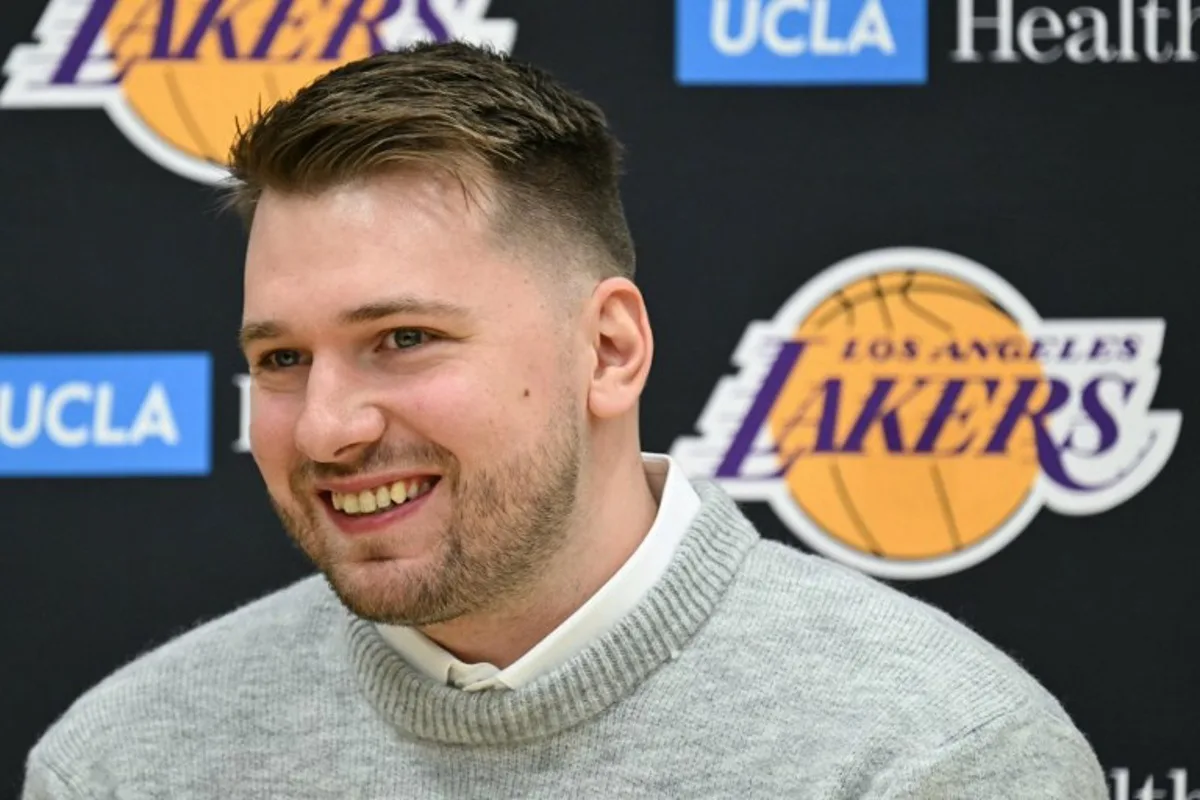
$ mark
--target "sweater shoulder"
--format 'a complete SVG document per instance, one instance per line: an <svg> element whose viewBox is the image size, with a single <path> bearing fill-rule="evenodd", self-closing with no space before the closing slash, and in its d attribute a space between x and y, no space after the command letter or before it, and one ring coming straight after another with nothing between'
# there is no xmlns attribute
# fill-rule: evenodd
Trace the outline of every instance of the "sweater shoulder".
<svg viewBox="0 0 1200 800"><path fill-rule="evenodd" d="M806 554L796 548L761 539L751 550L730 593L729 610L736 619L728 632L761 657L787 666L788 678L805 683L813 692L830 697L845 695L848 690L887 700L897 725L914 725L948 742L1002 716L1034 716L1072 724L1061 704L1017 660L944 611L869 576L821 556Z"/></svg>
<svg viewBox="0 0 1200 800"><path fill-rule="evenodd" d="M231 661L254 661L281 648L290 648L311 640L311 636L331 622L338 608L322 576L313 575L249 602L218 617L198 624L139 656L116 670L77 701L82 702L126 684L152 685L190 676L193 670L227 668Z"/></svg>
<svg viewBox="0 0 1200 800"><path fill-rule="evenodd" d="M43 735L29 756L31 763L61 764L103 760L104 750L126 750L131 744L203 729L221 719L268 698L248 695L285 695L315 677L314 671L330 668L328 660L317 657L316 649L327 645L340 608L321 576L311 576L251 602L221 616L195 626L126 663L77 698ZM271 679L287 663L288 679Z"/></svg>

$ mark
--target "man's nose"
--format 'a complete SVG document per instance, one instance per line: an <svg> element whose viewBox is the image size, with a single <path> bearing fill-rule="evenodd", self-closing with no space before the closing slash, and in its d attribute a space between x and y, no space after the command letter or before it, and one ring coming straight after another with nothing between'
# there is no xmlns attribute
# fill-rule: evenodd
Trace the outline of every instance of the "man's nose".
<svg viewBox="0 0 1200 800"><path fill-rule="evenodd" d="M363 382L355 376L353 368L331 360L321 361L314 359L308 374L304 407L296 426L295 439L298 449L313 461L327 463L349 462L356 460L364 449L379 441L385 430L384 414L371 400Z"/></svg>

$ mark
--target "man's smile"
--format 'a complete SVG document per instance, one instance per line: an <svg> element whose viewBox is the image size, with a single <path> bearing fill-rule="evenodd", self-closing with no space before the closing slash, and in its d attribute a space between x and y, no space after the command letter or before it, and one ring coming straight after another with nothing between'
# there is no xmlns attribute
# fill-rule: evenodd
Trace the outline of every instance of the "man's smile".
<svg viewBox="0 0 1200 800"><path fill-rule="evenodd" d="M365 479L376 483L364 486L362 480L338 489L320 489L318 495L329 517L344 534L361 534L378 532L393 523L409 517L423 506L441 483L441 475L428 473L393 479Z"/></svg>

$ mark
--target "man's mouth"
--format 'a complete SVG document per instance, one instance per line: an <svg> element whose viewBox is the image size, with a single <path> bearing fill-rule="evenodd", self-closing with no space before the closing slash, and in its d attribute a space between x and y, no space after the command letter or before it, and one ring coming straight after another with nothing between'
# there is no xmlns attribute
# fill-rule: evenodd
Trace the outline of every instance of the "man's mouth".
<svg viewBox="0 0 1200 800"><path fill-rule="evenodd" d="M327 492L328 498L335 510L350 516L363 516L380 513L412 501L429 492L440 481L440 476L427 476L398 481L353 493Z"/></svg>

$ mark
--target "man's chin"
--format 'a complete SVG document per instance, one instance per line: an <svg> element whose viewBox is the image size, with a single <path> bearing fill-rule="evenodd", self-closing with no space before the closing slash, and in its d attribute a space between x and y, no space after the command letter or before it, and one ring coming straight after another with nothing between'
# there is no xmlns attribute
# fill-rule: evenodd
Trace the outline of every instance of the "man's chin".
<svg viewBox="0 0 1200 800"><path fill-rule="evenodd" d="M461 615L461 610L451 608L420 574L422 570L408 559L377 559L338 564L323 570L327 581L344 606L357 616L368 621L387 625L420 626L447 621Z"/></svg>

